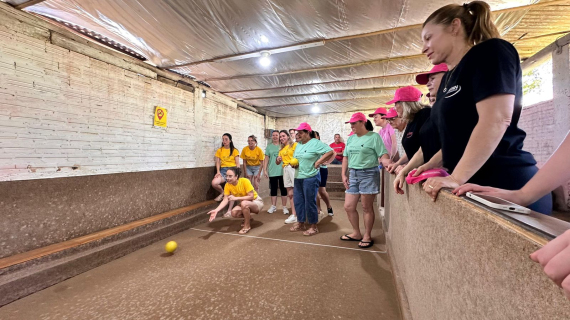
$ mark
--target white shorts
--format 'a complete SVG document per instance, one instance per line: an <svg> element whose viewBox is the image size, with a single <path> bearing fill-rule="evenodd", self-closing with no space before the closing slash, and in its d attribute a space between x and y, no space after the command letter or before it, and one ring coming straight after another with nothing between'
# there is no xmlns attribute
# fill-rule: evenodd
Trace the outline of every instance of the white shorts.
<svg viewBox="0 0 570 320"><path fill-rule="evenodd" d="M295 169L289 165L287 165L287 166L283 168L283 174L284 186L287 188L293 188L294 186L295 173Z"/></svg>
<svg viewBox="0 0 570 320"><path fill-rule="evenodd" d="M263 200L262 198L258 196L257 198L252 201L251 202L256 205L258 209L258 213L261 213L261 209L262 210L264 205ZM241 201L239 203L241 206Z"/></svg>

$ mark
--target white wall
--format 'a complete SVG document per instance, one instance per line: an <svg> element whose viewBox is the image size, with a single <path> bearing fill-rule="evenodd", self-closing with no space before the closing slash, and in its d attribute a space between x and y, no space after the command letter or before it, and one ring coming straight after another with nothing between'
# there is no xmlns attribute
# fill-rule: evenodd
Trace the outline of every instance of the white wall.
<svg viewBox="0 0 570 320"><path fill-rule="evenodd" d="M240 108L227 97L209 91L206 99L202 99L200 89L192 93L144 76L54 45L47 41L28 36L0 25L0 181L36 179L96 174L213 166L215 149L221 145L221 135L226 131L233 135L235 145L241 150L247 144L247 136L255 133L262 148L266 145L263 136L265 121L264 116ZM168 129L152 127L154 111L156 105L169 109Z"/></svg>

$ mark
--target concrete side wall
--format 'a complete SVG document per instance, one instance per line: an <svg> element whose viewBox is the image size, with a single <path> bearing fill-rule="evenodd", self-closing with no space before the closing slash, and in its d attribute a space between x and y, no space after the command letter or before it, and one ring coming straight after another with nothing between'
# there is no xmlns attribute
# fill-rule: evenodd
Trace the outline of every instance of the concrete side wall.
<svg viewBox="0 0 570 320"><path fill-rule="evenodd" d="M418 185L406 186L405 195L396 195L391 187L387 187L385 197L386 202L385 213L389 222L388 230L389 250L396 274L401 278L413 320L500 319L570 319L570 303L556 285L549 280L538 265L529 259L529 254L539 248L539 243L546 241L529 233L480 208L447 193L441 194L437 202L433 203ZM392 186L393 176L386 175L386 186Z"/></svg>
<svg viewBox="0 0 570 320"><path fill-rule="evenodd" d="M96 45L85 40L77 41L67 38L61 30L53 31L50 25L24 12L17 12L0 2L0 132L0 181L37 179L100 174L201 167L213 165L215 151L221 144L221 135L225 132L231 133L236 147L240 149L247 145L247 137L252 134L262 138L265 127L265 116L237 107L237 102L224 95L209 90L205 99L201 97L202 88L193 92L177 87L175 82L168 79L161 81L157 71L120 54L104 53L111 50L100 47L101 51L96 50ZM153 127L154 110L157 105L168 109L168 128ZM261 148L265 146L265 138L259 140Z"/></svg>
<svg viewBox="0 0 570 320"><path fill-rule="evenodd" d="M540 168L546 162L556 149L557 145L554 141L554 105L552 100L525 107L522 111L520 120L519 121L519 127L525 131L527 136L524 142L524 150L531 152L534 156Z"/></svg>

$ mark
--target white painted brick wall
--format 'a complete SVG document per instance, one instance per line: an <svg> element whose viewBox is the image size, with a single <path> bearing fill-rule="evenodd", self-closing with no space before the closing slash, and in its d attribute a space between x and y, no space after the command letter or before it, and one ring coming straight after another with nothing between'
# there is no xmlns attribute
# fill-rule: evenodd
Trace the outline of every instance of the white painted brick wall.
<svg viewBox="0 0 570 320"><path fill-rule="evenodd" d="M235 146L241 150L247 143L247 136L254 134L259 137L260 147L265 148L266 141L263 137L265 122L264 116L240 108L228 98L209 91L205 100L198 89L194 94L100 61L0 27L0 181L46 178L139 171L213 166L215 150L221 145L221 135L226 131L233 135ZM154 110L157 105L168 109L168 128L156 128L152 126Z"/></svg>

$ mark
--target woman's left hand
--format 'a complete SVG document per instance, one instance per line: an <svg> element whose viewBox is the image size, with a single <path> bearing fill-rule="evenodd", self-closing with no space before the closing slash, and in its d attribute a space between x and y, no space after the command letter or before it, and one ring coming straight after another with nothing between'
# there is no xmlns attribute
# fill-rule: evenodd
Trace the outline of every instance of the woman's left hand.
<svg viewBox="0 0 570 320"><path fill-rule="evenodd" d="M451 176L445 177L436 177L430 178L425 181L423 185L424 191L427 192L430 197L435 201L436 201L439 191L443 188L449 188L453 189L458 188L460 184Z"/></svg>
<svg viewBox="0 0 570 320"><path fill-rule="evenodd" d="M315 162L314 167L315 169L319 169L321 165L319 164L316 163L318 162Z"/></svg>

